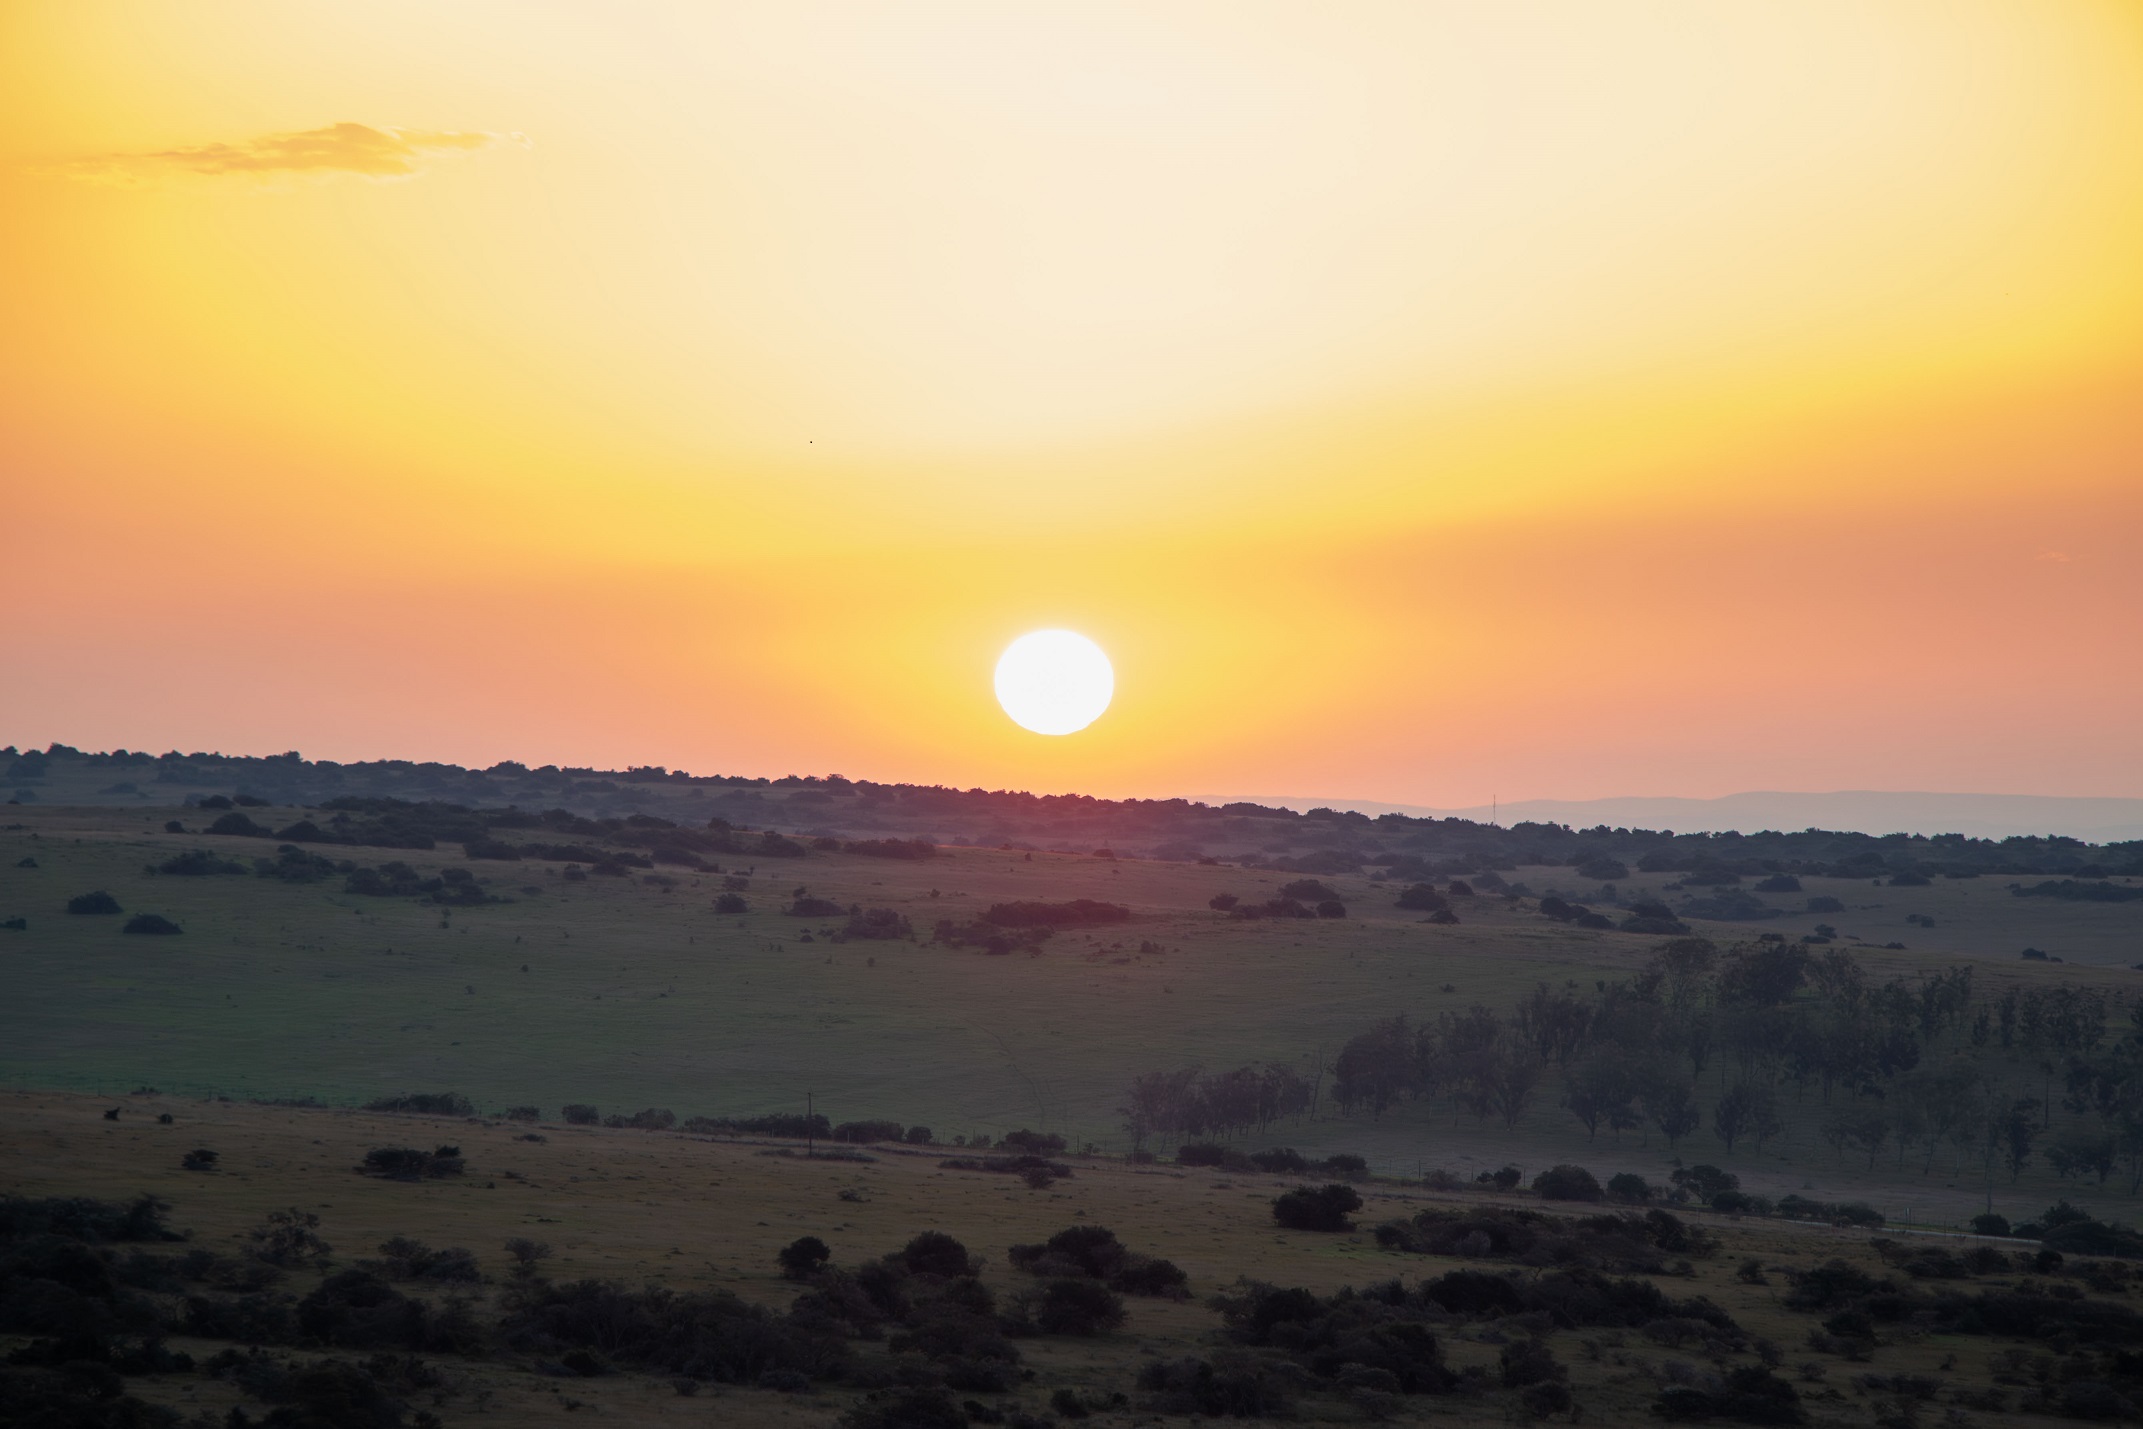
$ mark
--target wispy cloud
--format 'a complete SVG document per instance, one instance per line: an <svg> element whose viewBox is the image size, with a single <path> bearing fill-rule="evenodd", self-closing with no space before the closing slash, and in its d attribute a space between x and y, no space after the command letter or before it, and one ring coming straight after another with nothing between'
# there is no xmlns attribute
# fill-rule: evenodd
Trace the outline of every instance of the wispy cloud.
<svg viewBox="0 0 2143 1429"><path fill-rule="evenodd" d="M503 140L526 143L521 136L478 131L424 131L342 122L304 131L269 135L236 143L218 143L143 153L103 155L81 160L74 166L80 171L110 176L148 177L159 174L252 175L256 176L349 174L372 178L396 178L418 173L428 155L478 149Z"/></svg>

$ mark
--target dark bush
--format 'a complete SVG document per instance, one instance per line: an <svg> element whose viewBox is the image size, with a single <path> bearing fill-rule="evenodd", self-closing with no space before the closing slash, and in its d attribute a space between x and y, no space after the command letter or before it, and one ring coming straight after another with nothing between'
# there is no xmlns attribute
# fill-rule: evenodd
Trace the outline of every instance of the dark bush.
<svg viewBox="0 0 2143 1429"><path fill-rule="evenodd" d="M938 857L938 849L926 839L918 838L904 840L887 838L850 842L845 847L846 852L864 856L914 861Z"/></svg>
<svg viewBox="0 0 2143 1429"><path fill-rule="evenodd" d="M1804 1416L1795 1387L1762 1366L1750 1366L1731 1370L1716 1388L1699 1388L1693 1385L1669 1385L1654 1404L1653 1412L1668 1421L1693 1422L1717 1418L1758 1425L1789 1425L1803 1422Z"/></svg>
<svg viewBox="0 0 2143 1429"><path fill-rule="evenodd" d="M840 1429L968 1429L969 1416L952 1394L942 1387L931 1386L882 1390L871 1393L843 1414L839 1421Z"/></svg>
<svg viewBox="0 0 2143 1429"><path fill-rule="evenodd" d="M160 914L142 913L130 918L121 931L125 934L160 936L178 935L183 932L181 926Z"/></svg>
<svg viewBox="0 0 2143 1429"><path fill-rule="evenodd" d="M1347 915L1345 907L1341 902L1334 900L1325 900L1315 904L1315 910L1318 917L1332 919L1344 919Z"/></svg>
<svg viewBox="0 0 2143 1429"><path fill-rule="evenodd" d="M1066 1151L1066 1140L1061 1134L1041 1133L1022 1128L1008 1133L1001 1138L1000 1145L1007 1150L1042 1156L1061 1155Z"/></svg>
<svg viewBox="0 0 2143 1429"><path fill-rule="evenodd" d="M737 893L729 892L718 895L713 904L715 913L723 915L743 915L749 911L747 901Z"/></svg>
<svg viewBox="0 0 2143 1429"><path fill-rule="evenodd" d="M913 1238L903 1249L890 1259L896 1261L911 1274L952 1278L974 1276L978 1267L964 1246L950 1235L935 1231L926 1231Z"/></svg>
<svg viewBox="0 0 2143 1429"><path fill-rule="evenodd" d="M1059 903L1035 901L1020 901L993 905L982 914L982 921L1005 927L1047 927L1058 928L1098 926L1129 921L1130 909L1119 905L1082 898Z"/></svg>
<svg viewBox="0 0 2143 1429"><path fill-rule="evenodd" d="M191 849L172 856L155 865L153 870L160 874L178 876L242 875L247 872L246 866L235 861L223 859L204 849Z"/></svg>
<svg viewBox="0 0 2143 1429"><path fill-rule="evenodd" d="M1291 1380L1283 1365L1238 1351L1216 1355L1212 1361L1193 1358L1148 1362L1137 1377L1137 1389L1150 1396L1149 1407L1161 1413L1240 1418L1284 1417L1292 1412Z"/></svg>
<svg viewBox="0 0 2143 1429"><path fill-rule="evenodd" d="M1354 1224L1347 1216L1362 1206L1361 1196L1350 1186L1336 1183L1319 1188L1301 1188L1287 1192L1272 1202L1274 1220L1285 1229L1334 1232L1351 1230Z"/></svg>
<svg viewBox="0 0 2143 1429"><path fill-rule="evenodd" d="M1396 906L1402 909L1431 912L1445 911L1449 909L1448 899L1431 884L1418 883L1406 887L1397 897Z"/></svg>
<svg viewBox="0 0 2143 1429"><path fill-rule="evenodd" d="M837 935L842 938L873 940L896 940L911 936L912 928L909 920L893 909L873 908L852 911L847 922Z"/></svg>
<svg viewBox="0 0 2143 1429"><path fill-rule="evenodd" d="M204 832L213 835L269 838L274 836L273 831L266 826L258 823L244 813L232 812L219 816Z"/></svg>
<svg viewBox="0 0 2143 1429"><path fill-rule="evenodd" d="M367 1153L359 1170L364 1173L399 1180L414 1181L429 1178L440 1178L463 1174L465 1164L456 1147L441 1146L430 1152L409 1148L377 1148Z"/></svg>
<svg viewBox="0 0 2143 1429"><path fill-rule="evenodd" d="M1611 1199L1630 1204L1644 1204L1651 1199L1652 1189L1644 1178L1634 1173L1623 1172L1612 1176L1607 1183L1606 1192Z"/></svg>
<svg viewBox="0 0 2143 1429"><path fill-rule="evenodd" d="M1520 1388L1548 1381L1567 1378L1567 1369L1557 1361L1545 1340L1529 1336L1508 1342L1501 1347L1498 1357L1499 1378L1505 1388Z"/></svg>
<svg viewBox="0 0 2143 1429"><path fill-rule="evenodd" d="M1971 1223L1974 1232L1981 1235L2003 1237L2009 1236L2011 1231L2010 1222L2005 1216L1990 1212L1973 1217Z"/></svg>
<svg viewBox="0 0 2143 1429"><path fill-rule="evenodd" d="M774 1314L723 1290L682 1293L656 1287L635 1291L607 1282L588 1280L560 1285L534 1278L516 1284L499 1330L509 1347L540 1357L560 1357L575 1349L594 1352L606 1363L732 1384L756 1384L770 1372L788 1371L815 1378L837 1373L847 1357L846 1346L828 1330Z"/></svg>
<svg viewBox="0 0 2143 1429"><path fill-rule="evenodd" d="M1797 877L1787 874L1776 874L1765 878L1753 885L1755 891L1761 893L1783 894L1803 892L1802 885Z"/></svg>
<svg viewBox="0 0 2143 1429"><path fill-rule="evenodd" d="M562 1109L562 1117L568 1124L579 1125L599 1125L601 1121L600 1113L595 1106L586 1104L566 1104Z"/></svg>
<svg viewBox="0 0 2143 1429"><path fill-rule="evenodd" d="M613 1128L649 1130L666 1130L675 1125L677 1119L671 1110L659 1108L648 1108L629 1115L614 1114L603 1119L603 1125Z"/></svg>
<svg viewBox="0 0 2143 1429"><path fill-rule="evenodd" d="M1535 1176L1531 1188L1544 1199L1553 1200L1595 1202L1601 1201L1605 1195L1598 1181L1588 1169L1569 1164L1560 1164Z"/></svg>
<svg viewBox="0 0 2143 1429"><path fill-rule="evenodd" d="M903 1138L904 1143L913 1144L928 1145L933 1143L934 1138L930 1127L919 1125L915 1125L908 1128Z"/></svg>
<svg viewBox="0 0 2143 1429"><path fill-rule="evenodd" d="M441 1283L474 1283L480 1281L481 1275L472 1253L465 1248L453 1247L436 1250L411 1238L396 1236L381 1244L379 1248L380 1260L365 1267L393 1280L423 1280Z"/></svg>
<svg viewBox="0 0 2143 1429"><path fill-rule="evenodd" d="M67 913L75 915L115 915L124 911L117 900L107 892L100 890L72 897L66 905Z"/></svg>
<svg viewBox="0 0 2143 1429"><path fill-rule="evenodd" d="M833 1140L852 1143L899 1142L903 1140L904 1129L899 1122L885 1120L869 1120L841 1124L834 1127L831 1135Z"/></svg>
<svg viewBox="0 0 2143 1429"><path fill-rule="evenodd" d="M434 1094L405 1094L377 1099L364 1105L367 1111L465 1117L475 1114L473 1104L460 1094L445 1092Z"/></svg>
<svg viewBox="0 0 2143 1429"><path fill-rule="evenodd" d="M807 1279L830 1259L830 1249L819 1237L805 1236L794 1241L777 1253L777 1260L786 1279Z"/></svg>
<svg viewBox="0 0 2143 1429"><path fill-rule="evenodd" d="M1366 1159L1358 1155L1350 1153L1335 1153L1312 1165L1311 1169L1351 1180L1368 1178L1369 1168Z"/></svg>
<svg viewBox="0 0 2143 1429"><path fill-rule="evenodd" d="M1092 1337L1120 1328L1126 1316L1122 1299L1098 1281L1082 1278L1052 1280L1038 1296L1027 1296L1020 1307L1025 1319L1015 1313L1015 1323L1030 1324L1035 1334Z"/></svg>
<svg viewBox="0 0 2143 1429"><path fill-rule="evenodd" d="M182 1169L205 1172L214 1170L219 1157L216 1151L203 1148L186 1152L182 1158Z"/></svg>
<svg viewBox="0 0 2143 1429"><path fill-rule="evenodd" d="M1309 1163L1300 1153L1291 1148L1280 1147L1251 1153L1249 1157L1251 1164L1261 1171L1278 1174L1303 1172L1308 1169Z"/></svg>

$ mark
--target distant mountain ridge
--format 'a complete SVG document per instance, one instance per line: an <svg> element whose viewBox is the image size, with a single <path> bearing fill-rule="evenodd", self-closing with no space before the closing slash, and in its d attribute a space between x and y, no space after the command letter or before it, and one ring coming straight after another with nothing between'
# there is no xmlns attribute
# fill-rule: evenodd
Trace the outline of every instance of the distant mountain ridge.
<svg viewBox="0 0 2143 1429"><path fill-rule="evenodd" d="M1579 829L1601 826L1669 830L1681 833L1835 830L1875 835L1960 833L1971 837L2064 836L2095 843L2114 843L2143 838L2143 799L1896 791L1753 791L1707 799L1639 796L1567 801L1541 799L1450 809L1370 801L1262 795L1204 795L1205 802L1222 803L1238 799L1302 811L1318 807L1360 811L1373 817L1385 813L1513 824L1526 821L1562 824Z"/></svg>

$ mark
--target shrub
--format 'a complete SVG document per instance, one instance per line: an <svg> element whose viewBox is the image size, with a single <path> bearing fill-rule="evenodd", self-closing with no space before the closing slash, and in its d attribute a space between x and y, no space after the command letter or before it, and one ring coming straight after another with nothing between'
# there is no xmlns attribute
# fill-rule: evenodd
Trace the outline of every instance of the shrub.
<svg viewBox="0 0 2143 1429"><path fill-rule="evenodd" d="M847 922L840 932L839 937L872 940L896 940L911 936L912 926L908 919L892 909L872 908L852 911Z"/></svg>
<svg viewBox="0 0 2143 1429"><path fill-rule="evenodd" d="M363 1267L397 1280L426 1280L445 1283L472 1283L482 1279L473 1255L465 1248L453 1247L436 1250L411 1238L396 1236L379 1245L380 1261L365 1263Z"/></svg>
<svg viewBox="0 0 2143 1429"><path fill-rule="evenodd" d="M832 1129L832 1140L854 1143L897 1142L903 1141L904 1129L899 1122L886 1120L868 1120L839 1124Z"/></svg>
<svg viewBox="0 0 2143 1429"><path fill-rule="evenodd" d="M1119 905L1082 898L1059 903L1035 901L1018 901L993 905L984 912L981 920L998 926L1023 928L1039 926L1057 928L1097 926L1129 921L1130 909Z"/></svg>
<svg viewBox="0 0 2143 1429"><path fill-rule="evenodd" d="M1334 1153L1314 1165L1313 1169L1345 1179L1366 1179L1370 1171L1365 1157L1350 1153Z"/></svg>
<svg viewBox="0 0 2143 1429"><path fill-rule="evenodd" d="M912 1274L954 1278L972 1277L976 1272L977 1266L965 1247L950 1235L935 1231L926 1231L916 1236L900 1251L888 1258Z"/></svg>
<svg viewBox="0 0 2143 1429"><path fill-rule="evenodd" d="M541 1109L532 1105L520 1105L507 1108L504 1114L505 1119L515 1121L532 1122L541 1120Z"/></svg>
<svg viewBox="0 0 2143 1429"><path fill-rule="evenodd" d="M250 1232L251 1256L263 1263L280 1267L291 1267L324 1261L333 1249L317 1233L320 1220L317 1214L294 1207L269 1213L264 1223Z"/></svg>
<svg viewBox="0 0 2143 1429"><path fill-rule="evenodd" d="M206 1172L214 1170L220 1154L213 1150L203 1148L189 1151L182 1156L182 1169Z"/></svg>
<svg viewBox="0 0 2143 1429"><path fill-rule="evenodd" d="M648 1108L629 1115L613 1115L602 1120L605 1127L650 1130L666 1130L675 1125L677 1118L671 1110L658 1108Z"/></svg>
<svg viewBox="0 0 2143 1429"><path fill-rule="evenodd" d="M122 928L123 934L163 936L176 935L184 932L180 925L158 914L144 913L133 916Z"/></svg>
<svg viewBox="0 0 2143 1429"><path fill-rule="evenodd" d="M927 1145L932 1144L934 1138L931 1128L921 1125L915 1125L908 1128L903 1138L904 1142L910 1144Z"/></svg>
<svg viewBox="0 0 2143 1429"><path fill-rule="evenodd" d="M67 913L75 915L116 915L124 910L116 899L106 891L99 890L70 898L66 906Z"/></svg>
<svg viewBox="0 0 2143 1429"><path fill-rule="evenodd" d="M1005 1135L1000 1142L1001 1147L1007 1150L1043 1156L1064 1154L1067 1140L1060 1134L1044 1134L1021 1128Z"/></svg>
<svg viewBox="0 0 2143 1429"><path fill-rule="evenodd" d="M1208 900L1208 907L1214 911L1225 913L1230 911L1236 907L1239 901L1236 895L1228 893L1220 893Z"/></svg>
<svg viewBox="0 0 2143 1429"><path fill-rule="evenodd" d="M1317 904L1315 910L1318 918L1343 919L1347 916L1345 906L1337 900L1323 900Z"/></svg>
<svg viewBox="0 0 2143 1429"><path fill-rule="evenodd" d="M368 1152L358 1170L362 1173L409 1181L458 1175L464 1173L465 1165L457 1147L441 1145L431 1152L410 1148L377 1148Z"/></svg>
<svg viewBox="0 0 2143 1429"><path fill-rule="evenodd" d="M241 875L247 872L246 866L235 861L220 858L205 849L193 849L176 854L153 866L155 872L166 875L179 876Z"/></svg>
<svg viewBox="0 0 2143 1429"><path fill-rule="evenodd" d="M460 1094L445 1092L434 1094L404 1094L380 1098L364 1105L366 1111L466 1117L474 1114L473 1104Z"/></svg>
<svg viewBox="0 0 2143 1429"><path fill-rule="evenodd" d="M1237 1350L1216 1355L1212 1361L1194 1358L1148 1362L1138 1374L1137 1388L1152 1397L1149 1406L1160 1413L1241 1418L1284 1417L1291 1412L1290 1378L1282 1365Z"/></svg>
<svg viewBox="0 0 2143 1429"><path fill-rule="evenodd" d="M1034 1332L1039 1334L1091 1337L1119 1328L1126 1317L1122 1299L1098 1281L1081 1278L1052 1280L1038 1297L1029 1297L1021 1307Z"/></svg>
<svg viewBox="0 0 2143 1429"><path fill-rule="evenodd" d="M1431 912L1448 911L1449 905L1447 898L1436 890L1432 884L1418 883L1409 886L1400 892L1395 905L1402 909Z"/></svg>
<svg viewBox="0 0 2143 1429"><path fill-rule="evenodd" d="M1649 1201L1652 1195L1652 1188L1643 1177L1634 1173L1624 1172L1612 1176L1607 1183L1606 1192L1611 1199L1630 1204L1643 1204Z"/></svg>
<svg viewBox="0 0 2143 1429"><path fill-rule="evenodd" d="M1336 1183L1319 1188L1301 1188L1287 1192L1272 1202L1274 1220L1282 1227L1297 1230L1334 1232L1351 1230L1354 1224L1347 1216L1362 1206L1361 1196L1350 1186Z"/></svg>
<svg viewBox="0 0 2143 1429"><path fill-rule="evenodd" d="M1281 886L1278 896L1314 903L1327 900L1337 900L1340 894L1317 879L1297 879Z"/></svg>
<svg viewBox="0 0 2143 1429"><path fill-rule="evenodd" d="M1559 1164L1537 1175L1532 1182L1532 1189L1545 1200L1597 1202L1603 1199L1605 1194L1595 1176L1588 1169L1568 1164Z"/></svg>
<svg viewBox="0 0 2143 1429"><path fill-rule="evenodd" d="M1253 1166L1262 1171L1278 1174L1303 1172L1308 1169L1308 1162L1300 1153L1291 1148L1279 1147L1251 1153L1249 1159Z"/></svg>
<svg viewBox="0 0 2143 1429"><path fill-rule="evenodd" d="M785 1278L797 1280L807 1279L830 1259L830 1248L819 1238L807 1235L794 1241L777 1253L777 1259Z"/></svg>
<svg viewBox="0 0 2143 1429"><path fill-rule="evenodd" d="M966 1429L970 1421L968 1414L945 1388L931 1386L883 1390L871 1393L846 1412L839 1421L840 1429Z"/></svg>
<svg viewBox="0 0 2143 1429"><path fill-rule="evenodd" d="M743 915L749 911L747 901L737 893L727 892L717 896L713 905L715 913L723 915Z"/></svg>
<svg viewBox="0 0 2143 1429"><path fill-rule="evenodd" d="M1674 1170L1670 1178L1676 1186L1687 1190L1701 1202L1709 1204L1720 1192L1739 1190L1739 1177L1707 1163Z"/></svg>
<svg viewBox="0 0 2143 1429"><path fill-rule="evenodd" d="M1507 1388L1518 1388L1567 1377L1567 1369L1556 1360L1548 1345L1542 1339L1528 1337L1503 1344L1498 1356L1500 1381Z"/></svg>
<svg viewBox="0 0 2143 1429"><path fill-rule="evenodd" d="M567 1104L562 1109L563 1118L568 1124L579 1125L599 1125L602 1119L596 1106L585 1104Z"/></svg>
<svg viewBox="0 0 2143 1429"><path fill-rule="evenodd" d="M848 853L871 857L907 860L923 860L938 857L938 849L926 839L918 838L905 840L887 838L850 842L845 847Z"/></svg>
<svg viewBox="0 0 2143 1429"><path fill-rule="evenodd" d="M1670 1421L1688 1422L1719 1418L1760 1425L1799 1424L1804 1417L1795 1388L1763 1366L1749 1366L1731 1370L1717 1389L1705 1389L1685 1384L1668 1385L1653 1406L1653 1413Z"/></svg>
<svg viewBox="0 0 2143 1429"><path fill-rule="evenodd" d="M1231 1156L1238 1156L1230 1148L1218 1143L1194 1143L1178 1147L1176 1158L1178 1165L1201 1167L1221 1167L1227 1164Z"/></svg>
<svg viewBox="0 0 2143 1429"><path fill-rule="evenodd" d="M1971 1224L1975 1233L1988 1236L2006 1237L2010 1235L2011 1225L2006 1217L1997 1213L1986 1213L1972 1217Z"/></svg>
<svg viewBox="0 0 2143 1429"><path fill-rule="evenodd" d="M274 836L272 830L242 813L230 812L220 816L204 831L212 835L268 838Z"/></svg>

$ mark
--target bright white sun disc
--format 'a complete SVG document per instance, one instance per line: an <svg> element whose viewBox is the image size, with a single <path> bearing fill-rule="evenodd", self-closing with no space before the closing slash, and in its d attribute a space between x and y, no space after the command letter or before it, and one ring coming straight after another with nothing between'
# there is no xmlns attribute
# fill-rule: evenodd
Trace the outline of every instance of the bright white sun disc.
<svg viewBox="0 0 2143 1429"><path fill-rule="evenodd" d="M995 668L995 691L1002 708L1013 721L1031 732L1048 735L1068 735L1087 727L1107 709L1113 697L1114 671L1105 653L1090 639L1069 630L1040 630L1021 636L1006 649Z"/></svg>

